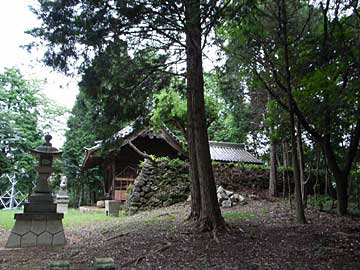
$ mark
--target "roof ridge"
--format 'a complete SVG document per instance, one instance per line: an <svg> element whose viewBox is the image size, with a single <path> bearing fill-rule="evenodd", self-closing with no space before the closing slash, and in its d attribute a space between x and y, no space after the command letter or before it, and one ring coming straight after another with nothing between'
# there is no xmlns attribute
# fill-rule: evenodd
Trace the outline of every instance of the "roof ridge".
<svg viewBox="0 0 360 270"><path fill-rule="evenodd" d="M235 147L240 148L244 150L245 150L245 145L242 143L223 142L217 141L209 141L209 145L215 146L230 147Z"/></svg>

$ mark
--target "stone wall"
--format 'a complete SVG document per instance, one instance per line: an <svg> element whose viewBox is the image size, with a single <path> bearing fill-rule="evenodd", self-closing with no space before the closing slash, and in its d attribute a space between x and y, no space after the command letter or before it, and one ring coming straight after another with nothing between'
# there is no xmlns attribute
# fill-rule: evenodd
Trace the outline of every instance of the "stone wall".
<svg viewBox="0 0 360 270"><path fill-rule="evenodd" d="M142 210L171 205L178 202L185 201L190 192L190 182L187 163L179 160L171 160L164 158L163 158L152 161L145 159L142 165L142 170L134 182L134 186L130 187L127 205L129 212L132 213Z"/></svg>
<svg viewBox="0 0 360 270"><path fill-rule="evenodd" d="M136 179L133 186L129 192L127 207L130 213L133 213L142 210L165 206L186 200L190 193L189 167L187 163L179 160L170 160L166 158L162 158L154 161L144 160L141 173ZM213 162L213 168L216 185L221 186L227 190L245 195L246 192L267 191L269 183L269 170L268 166L239 164L235 163L225 163ZM280 169L278 172L278 191L282 193L283 187L283 183L282 176L284 172ZM292 176L292 172L288 170L291 193L294 189ZM312 193L312 187L315 181L309 181L308 186L308 192ZM285 189L285 193L288 193L288 185L286 182Z"/></svg>
<svg viewBox="0 0 360 270"><path fill-rule="evenodd" d="M220 185L229 190L236 192L242 192L244 188L247 189L263 190L268 188L269 182L269 169L264 166L255 166L232 163L225 163L213 162L213 168L216 185Z"/></svg>
<svg viewBox="0 0 360 270"><path fill-rule="evenodd" d="M216 184L217 186L221 186L228 190L240 193L250 190L256 191L267 190L269 185L269 168L264 165L251 165L232 163L222 163L214 162L213 167ZM285 171L279 167L277 176L278 180L277 186L279 194L283 192L283 188L285 187L285 194L288 194L289 188L287 177L288 174L289 179L290 189L293 194L294 188L293 173L291 169ZM314 194L314 185L316 185L316 174L313 170L309 179L307 179L306 189L308 194ZM318 188L317 192L321 193L324 189L325 178L323 173L320 173L318 183ZM284 187L283 179L285 173L285 185ZM308 170L304 173L308 178Z"/></svg>

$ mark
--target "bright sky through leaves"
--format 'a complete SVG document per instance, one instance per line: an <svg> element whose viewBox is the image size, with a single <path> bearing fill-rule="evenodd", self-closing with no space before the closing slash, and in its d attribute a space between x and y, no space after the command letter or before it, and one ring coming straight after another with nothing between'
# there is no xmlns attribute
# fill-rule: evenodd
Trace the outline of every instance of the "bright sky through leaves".
<svg viewBox="0 0 360 270"><path fill-rule="evenodd" d="M32 41L31 36L23 32L39 24L39 22L33 13L31 13L28 6L34 4L34 1L22 0L0 0L0 34L1 38L0 47L0 71L7 67L16 67L24 74L26 79L35 79L46 80L43 91L46 96L60 104L65 106L69 109L72 109L77 92L77 83L75 78L71 78L54 72L49 68L44 66L40 61L42 54L41 50L35 51L30 54L19 46L27 44ZM59 146L63 143L63 139L61 135L54 135L53 145ZM66 118L63 122L66 123Z"/></svg>

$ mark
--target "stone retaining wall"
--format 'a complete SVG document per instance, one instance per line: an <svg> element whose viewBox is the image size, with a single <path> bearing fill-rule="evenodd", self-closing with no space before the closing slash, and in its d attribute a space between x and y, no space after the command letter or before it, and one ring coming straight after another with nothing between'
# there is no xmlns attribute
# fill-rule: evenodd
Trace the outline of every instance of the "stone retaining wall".
<svg viewBox="0 0 360 270"><path fill-rule="evenodd" d="M136 179L132 188L129 192L127 207L130 213L133 213L142 210L165 206L186 200L190 193L189 165L186 162L178 160L170 160L166 158L162 158L154 161L145 160L140 174ZM255 191L263 191L268 189L269 181L269 169L265 166L237 164L235 163L224 163L214 162L213 167L216 185L237 193L242 194L250 190ZM282 179L283 171L279 170L278 175L278 191L282 193L283 185ZM292 172L288 170L291 190L292 193L294 186L292 176ZM287 182L285 188L285 193L289 192ZM310 187L314 186L311 180L308 185Z"/></svg>
<svg viewBox="0 0 360 270"><path fill-rule="evenodd" d="M240 164L228 163L217 163L213 163L213 169L214 173L215 181L218 186L222 185L225 189L237 192L242 192L244 188L247 189L263 190L268 188L269 182L269 169L259 166L247 167Z"/></svg>
<svg viewBox="0 0 360 270"><path fill-rule="evenodd" d="M142 165L142 171L136 179L133 186L129 191L127 206L130 213L133 213L142 210L171 205L178 202L185 201L190 192L190 182L187 163L179 160L169 160L165 158L161 158L153 161L145 160Z"/></svg>

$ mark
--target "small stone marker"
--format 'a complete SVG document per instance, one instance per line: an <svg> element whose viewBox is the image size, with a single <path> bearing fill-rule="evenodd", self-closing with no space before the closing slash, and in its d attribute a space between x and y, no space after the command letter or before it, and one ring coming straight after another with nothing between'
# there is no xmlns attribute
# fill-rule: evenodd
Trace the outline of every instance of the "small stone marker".
<svg viewBox="0 0 360 270"><path fill-rule="evenodd" d="M57 213L67 213L68 209L69 199L67 192L67 180L66 176L61 176L60 190L59 191L56 197L57 211Z"/></svg>
<svg viewBox="0 0 360 270"><path fill-rule="evenodd" d="M117 217L119 216L119 212L121 207L121 203L120 201L110 200L105 200L105 212L107 216L109 216L108 215Z"/></svg>
<svg viewBox="0 0 360 270"><path fill-rule="evenodd" d="M68 270L70 269L70 265L69 261L63 260L58 260L56 261L49 261L48 265L50 270Z"/></svg>
<svg viewBox="0 0 360 270"><path fill-rule="evenodd" d="M95 270L115 270L115 268L114 259L110 258L95 258Z"/></svg>

